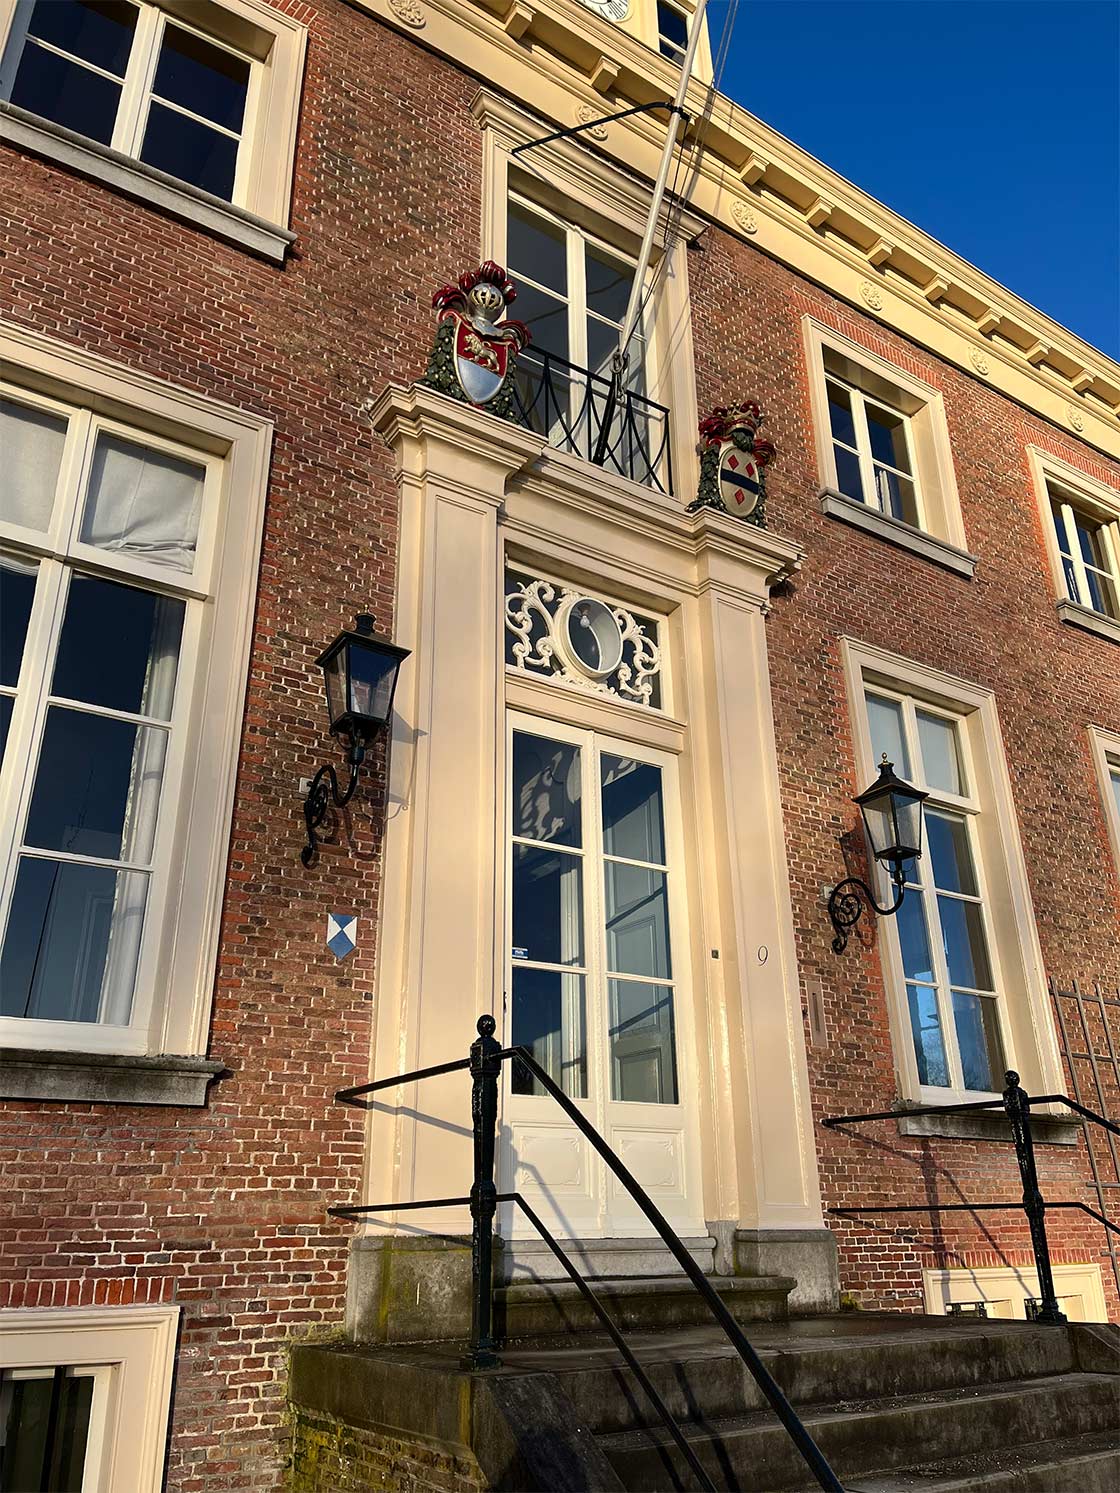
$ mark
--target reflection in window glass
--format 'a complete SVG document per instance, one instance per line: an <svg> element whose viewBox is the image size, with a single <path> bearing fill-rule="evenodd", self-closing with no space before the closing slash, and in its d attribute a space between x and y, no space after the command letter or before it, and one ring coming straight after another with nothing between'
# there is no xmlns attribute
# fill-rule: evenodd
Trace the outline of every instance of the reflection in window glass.
<svg viewBox="0 0 1120 1493"><path fill-rule="evenodd" d="M1001 1088L1004 1066L995 999L954 990L953 997L954 1019L964 1078L964 1086L967 1090L995 1092Z"/></svg>
<svg viewBox="0 0 1120 1493"><path fill-rule="evenodd" d="M52 683L53 696L162 720L170 719L185 610L184 602L135 587L78 573L72 576Z"/></svg>
<svg viewBox="0 0 1120 1493"><path fill-rule="evenodd" d="M513 855L513 942L521 957L536 963L579 965L584 964L582 859L576 854L517 844Z"/></svg>
<svg viewBox="0 0 1120 1493"><path fill-rule="evenodd" d="M928 787L960 795L966 792L961 769L957 728L956 723L918 709L916 716L925 783Z"/></svg>
<svg viewBox="0 0 1120 1493"><path fill-rule="evenodd" d="M936 1087L949 1087L950 1081L941 1029L936 989L908 984L907 991L911 1027L920 1084Z"/></svg>
<svg viewBox="0 0 1120 1493"><path fill-rule="evenodd" d="M580 752L578 747L518 732L514 735L513 758L513 833L519 837L560 845L579 846L581 842L581 779Z"/></svg>
<svg viewBox="0 0 1120 1493"><path fill-rule="evenodd" d="M611 1096L614 1101L658 1104L678 1103L674 1023L674 996L672 986L612 979L609 983L610 1012Z"/></svg>
<svg viewBox="0 0 1120 1493"><path fill-rule="evenodd" d="M605 854L656 865L665 865L664 834L660 770L652 765L605 754L601 758L603 830Z"/></svg>
<svg viewBox="0 0 1120 1493"><path fill-rule="evenodd" d="M663 872L609 860L605 867L607 944L607 963L609 972L659 978L671 978L666 876Z"/></svg>
<svg viewBox="0 0 1120 1493"><path fill-rule="evenodd" d="M554 1081L572 1098L587 1098L586 1016L584 975L514 965L512 979L512 1045L526 1047ZM545 1089L523 1067L514 1062L511 1075L512 1091L516 1094L545 1094Z"/></svg>
<svg viewBox="0 0 1120 1493"><path fill-rule="evenodd" d="M903 779L911 780L911 767L903 733L903 713L901 703L872 693L866 693L867 716L874 760L877 766L884 755L894 765L896 773Z"/></svg>

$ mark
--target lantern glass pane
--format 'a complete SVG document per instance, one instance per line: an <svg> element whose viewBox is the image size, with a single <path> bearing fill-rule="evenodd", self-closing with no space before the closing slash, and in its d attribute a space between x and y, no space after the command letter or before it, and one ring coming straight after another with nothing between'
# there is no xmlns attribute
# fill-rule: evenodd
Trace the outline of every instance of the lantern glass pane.
<svg viewBox="0 0 1120 1493"><path fill-rule="evenodd" d="M881 858L885 850L892 845L895 833L893 819L890 810L890 795L883 795L861 805L867 833L875 859Z"/></svg>
<svg viewBox="0 0 1120 1493"><path fill-rule="evenodd" d="M346 712L345 649L340 649L323 665L325 676L329 716L332 728Z"/></svg>
<svg viewBox="0 0 1120 1493"><path fill-rule="evenodd" d="M383 723L388 720L394 683L399 664L397 657L366 649L358 644L351 644L350 649L350 695L349 710L352 715Z"/></svg>
<svg viewBox="0 0 1120 1493"><path fill-rule="evenodd" d="M895 819L897 828L896 844L905 849L916 852L921 851L922 815L922 800L899 794L894 794Z"/></svg>

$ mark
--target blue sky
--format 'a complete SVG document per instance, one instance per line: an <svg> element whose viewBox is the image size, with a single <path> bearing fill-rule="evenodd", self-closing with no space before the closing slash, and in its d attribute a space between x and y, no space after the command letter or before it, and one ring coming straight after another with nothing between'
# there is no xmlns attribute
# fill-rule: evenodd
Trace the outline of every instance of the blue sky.
<svg viewBox="0 0 1120 1493"><path fill-rule="evenodd" d="M1026 300L1114 358L1120 358L1120 0L739 0L733 40L720 88L773 127ZM725 24L728 0L709 0L713 48Z"/></svg>

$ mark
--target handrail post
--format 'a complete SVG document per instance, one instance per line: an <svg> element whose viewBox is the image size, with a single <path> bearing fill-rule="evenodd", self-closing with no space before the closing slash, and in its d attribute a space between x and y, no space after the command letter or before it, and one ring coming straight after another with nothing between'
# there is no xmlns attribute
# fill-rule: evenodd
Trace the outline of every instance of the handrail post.
<svg viewBox="0 0 1120 1493"><path fill-rule="evenodd" d="M1018 1073L1009 1070L1005 1075L1007 1085L1003 1094L1004 1106L1009 1119L1023 1186L1023 1207L1029 1226L1039 1285L1040 1309L1036 1321L1054 1325L1064 1324L1067 1319L1060 1309L1056 1298L1045 1224L1045 1203L1039 1188L1030 1118L1030 1096L1021 1086Z"/></svg>
<svg viewBox="0 0 1120 1493"><path fill-rule="evenodd" d="M477 1022L478 1037L470 1046L470 1070L472 1077L472 1113L474 1176L470 1194L470 1209L472 1216L472 1304L471 1337L463 1365L473 1370L500 1366L501 1361L494 1350L493 1321L493 1227L497 1206L495 1180L495 1141L498 1106L498 1084L501 1067L501 1046L493 1036L497 1024L491 1015L483 1015Z"/></svg>

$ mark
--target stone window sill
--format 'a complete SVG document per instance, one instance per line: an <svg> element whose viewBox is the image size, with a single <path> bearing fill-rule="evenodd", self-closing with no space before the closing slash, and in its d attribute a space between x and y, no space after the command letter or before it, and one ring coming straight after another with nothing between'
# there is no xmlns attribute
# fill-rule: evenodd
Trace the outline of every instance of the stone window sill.
<svg viewBox="0 0 1120 1493"><path fill-rule="evenodd" d="M201 1057L141 1056L0 1047L0 1099L188 1107L205 1106L209 1084L226 1071L221 1063Z"/></svg>
<svg viewBox="0 0 1120 1493"><path fill-rule="evenodd" d="M977 562L975 556L891 516L885 515L834 490L825 488L820 495L821 510L828 516L861 529L896 546L937 564L967 579L973 579Z"/></svg>
<svg viewBox="0 0 1120 1493"><path fill-rule="evenodd" d="M1011 1145L1010 1127L1006 1117L1001 1112L973 1113L900 1117L897 1122L900 1135L917 1137L941 1137L999 1142ZM1073 1116L1031 1112L1031 1128L1033 1139L1040 1144L1076 1146L1082 1128L1081 1121Z"/></svg>
<svg viewBox="0 0 1120 1493"><path fill-rule="evenodd" d="M1107 616L1069 600L1060 600L1057 604L1056 610L1061 621L1094 633L1099 636L1115 643L1120 643L1120 622Z"/></svg>
<svg viewBox="0 0 1120 1493"><path fill-rule="evenodd" d="M289 246L296 240L294 233L154 168L8 102L0 101L0 119L4 141L108 186L262 258L282 265Z"/></svg>

